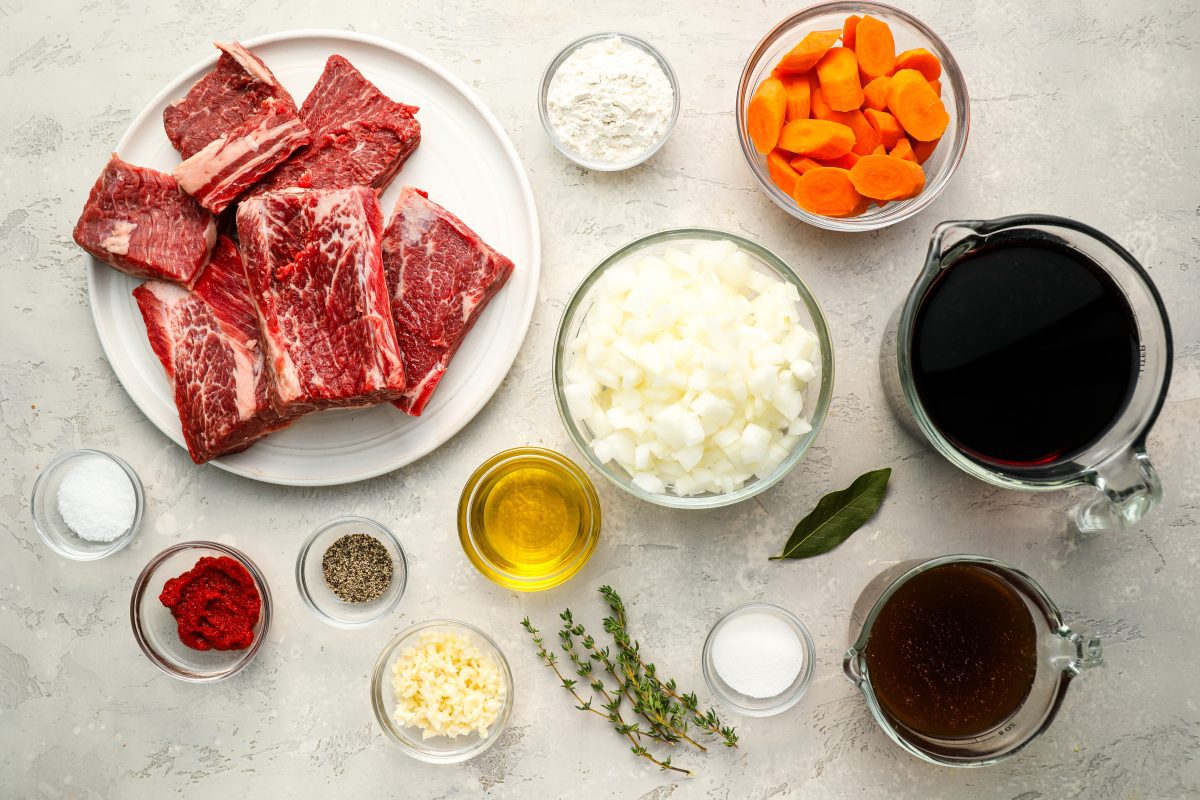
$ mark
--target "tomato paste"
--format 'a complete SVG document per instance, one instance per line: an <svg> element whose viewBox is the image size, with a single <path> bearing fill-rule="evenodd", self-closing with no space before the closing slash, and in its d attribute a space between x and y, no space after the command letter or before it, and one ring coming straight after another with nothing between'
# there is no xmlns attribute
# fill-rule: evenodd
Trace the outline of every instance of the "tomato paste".
<svg viewBox="0 0 1200 800"><path fill-rule="evenodd" d="M197 650L239 650L247 648L253 643L254 631L261 610L261 597L252 577L243 565L229 556L211 557L206 556L199 559L193 569L167 581L159 598L176 619L179 638L187 646Z"/></svg>

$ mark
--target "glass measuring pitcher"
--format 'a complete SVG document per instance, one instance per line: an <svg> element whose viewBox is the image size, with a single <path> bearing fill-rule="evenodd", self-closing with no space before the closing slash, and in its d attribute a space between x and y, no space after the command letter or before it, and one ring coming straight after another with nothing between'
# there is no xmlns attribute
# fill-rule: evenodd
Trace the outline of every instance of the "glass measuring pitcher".
<svg viewBox="0 0 1200 800"><path fill-rule="evenodd" d="M1009 757L1043 733L1055 718L1071 680L1084 670L1102 663L1102 651L1099 639L1068 627L1053 602L1030 576L1003 562L977 555L951 555L925 561L917 560L902 562L881 573L864 588L852 612L849 633L851 644L844 658L844 673L861 691L875 720L890 738L908 752L928 762L948 766L985 766ZM1000 582L1027 610L1033 621L1031 679L1025 699L987 728L969 734L939 735L916 730L887 709L869 668L872 635L884 610L903 586L936 568L948 565L973 568ZM899 598L893 613L909 614L910 593ZM1007 642L995 644L1001 654ZM877 646L887 646L884 638Z"/></svg>
<svg viewBox="0 0 1200 800"><path fill-rule="evenodd" d="M1078 505L1073 512L1075 524L1083 531L1114 529L1137 523L1161 498L1161 483L1145 451L1145 439L1164 402L1172 365L1172 341L1165 306L1146 272L1130 254L1110 238L1089 226L1061 217L1027 215L985 220L948 221L935 227L924 268L890 322L883 338L880 366L885 396L901 421L924 436L946 459L973 476L997 485L1018 490L1047 491L1082 485L1092 485L1099 493ZM920 339L918 328L953 267L991 257L994 282L1003 289L1020 274L1040 280L1051 273L1032 263L1019 267L1002 259L1013 247L1087 265L1121 306L1120 322L1129 329L1120 356L1130 379L1109 412L1105 412L1093 437L1048 458L1022 462L985 457L942 429L923 398L915 363L920 342L959 342L960 338ZM1010 406L1012 418L1001 420L1008 425L1045 422L1027 411L1042 389L1028 377L1028 370L1014 369L1010 377L1016 394L1024 391L1022 413ZM1035 316L1029 309L977 294L976 304L1019 327ZM1081 389L1078 401L1040 406L1071 420L1073 409L1094 414L1102 399ZM1073 351L1060 350L1055 358L1035 366L1052 371L1057 363L1088 376L1100 376ZM980 340L1001 338L993 323L964 314L957 325ZM1062 317L1052 335L1061 338L1083 329L1077 317ZM1084 345L1088 363L1106 364L1107 351ZM977 351L988 354L977 363L984 364L997 353L986 340ZM1053 292L1034 291L1032 298L1058 298ZM975 421L978 430L987 431L989 416ZM1022 346L1035 337L1011 340ZM970 364L981 375L997 375Z"/></svg>

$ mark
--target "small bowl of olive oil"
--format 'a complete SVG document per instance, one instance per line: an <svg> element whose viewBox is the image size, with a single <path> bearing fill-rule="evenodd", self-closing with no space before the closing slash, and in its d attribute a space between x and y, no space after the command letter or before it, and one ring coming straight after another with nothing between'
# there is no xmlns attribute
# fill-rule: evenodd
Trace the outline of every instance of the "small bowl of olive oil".
<svg viewBox="0 0 1200 800"><path fill-rule="evenodd" d="M501 586L522 591L541 591L561 584L581 570L595 549L601 528L600 505L592 482L576 464L554 451L533 447L521 447L502 452L485 461L471 476L463 490L459 505L458 524L460 540L468 559L484 575Z"/></svg>

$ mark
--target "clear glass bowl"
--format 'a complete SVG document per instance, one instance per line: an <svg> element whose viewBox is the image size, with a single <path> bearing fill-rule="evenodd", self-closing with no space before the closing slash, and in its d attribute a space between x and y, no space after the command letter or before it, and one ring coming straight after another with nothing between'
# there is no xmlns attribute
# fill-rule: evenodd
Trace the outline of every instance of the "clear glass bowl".
<svg viewBox="0 0 1200 800"><path fill-rule="evenodd" d="M311 611L321 620L336 627L351 628L363 627L384 617L396 607L405 592L407 576L407 563L404 550L397 536L384 525L364 517L354 516L342 516L329 521L312 532L301 547L296 561L296 580L300 596ZM393 573L389 586L381 596L368 602L350 602L340 599L329 587L324 578L322 562L326 549L341 537L355 532L370 535L385 547L392 559Z"/></svg>
<svg viewBox="0 0 1200 800"><path fill-rule="evenodd" d="M508 662L494 641L479 629L467 623L450 620L434 620L410 627L393 638L383 650L375 664L371 680L371 700L376 719L386 736L410 756L424 762L446 764L463 762L478 755L494 744L505 727L513 706L513 678ZM420 729L400 725L394 718L395 703L392 682L392 666L404 648L415 644L423 631L445 631L465 636L494 658L500 671L505 691L504 702L498 715L485 738L476 733L453 738L440 736L423 739Z"/></svg>
<svg viewBox="0 0 1200 800"><path fill-rule="evenodd" d="M967 143L970 120L969 98L964 76L946 44L922 22L904 11L881 3L848 1L819 3L790 16L774 27L755 47L744 68L737 91L736 118L741 149L748 165L764 192L779 206L798 219L821 228L838 231L867 231L883 228L914 216L933 202L945 188L961 160ZM942 97L951 120L936 149L925 163L926 185L920 194L908 200L890 202L882 208L875 206L857 217L837 218L813 214L799 207L793 199L776 186L769 176L765 156L759 154L750 140L745 123L746 110L755 89L768 76L779 59L811 31L841 29L845 18L851 14L870 15L887 23L893 32L897 52L915 48L924 48L935 54L942 64Z"/></svg>
<svg viewBox="0 0 1200 800"><path fill-rule="evenodd" d="M747 603L728 611L720 617L711 629L704 643L702 657L702 671L709 689L734 711L747 716L764 717L778 714L794 706L805 693L813 677L815 657L815 645L807 629L796 615L778 606L762 603ZM715 667L712 650L718 632L733 619L751 613L758 614L767 614L784 622L795 632L804 650L803 661L798 675L785 690L774 697L758 698L749 696L737 691L724 681Z"/></svg>
<svg viewBox="0 0 1200 800"><path fill-rule="evenodd" d="M458 523L460 542L469 560L485 577L502 586L520 591L540 591L561 585L580 571L590 558L599 539L602 518L599 501L592 482L576 464L557 452L538 447L522 447L504 451L488 459L472 474L464 488L459 502ZM497 475L511 468L534 467L546 470L578 490L583 508L577 537L562 553L558 554L552 570L534 575L520 575L488 556L487 549L480 541L484 534L476 526L478 505L483 501L483 492Z"/></svg>
<svg viewBox="0 0 1200 800"><path fill-rule="evenodd" d="M271 597L267 583L261 571L245 554L232 547L210 541L193 541L175 545L164 550L149 562L136 579L130 605L131 622L137 643L153 664L171 676L189 682L214 682L228 678L242 670L253 661L267 635L272 615ZM166 582L192 569L200 558L205 556L216 557L227 556L239 562L252 577L261 599L261 609L251 646L243 650L201 651L189 647L180 640L176 622L169 609L158 599Z"/></svg>
<svg viewBox="0 0 1200 800"><path fill-rule="evenodd" d="M61 453L45 467L35 481L31 499L31 510L34 526L48 547L62 556L81 561L97 560L113 554L127 546L137 533L143 516L145 500L143 486L136 472L122 459L112 454L96 450L83 449ZM106 459L118 465L128 477L132 485L135 499L135 510L132 523L125 532L111 542L96 542L87 540L74 534L58 510L58 491L64 479L73 467L91 458Z"/></svg>
<svg viewBox="0 0 1200 800"><path fill-rule="evenodd" d="M678 80L670 64L658 50L643 40L628 34L617 32L599 32L575 40L562 49L549 64L543 74L539 88L538 106L540 119L547 134L557 149L567 158L580 166L597 171L621 171L643 163L656 153L667 141L679 117L681 106ZM579 48L592 42L612 37L618 37L651 55L663 70L673 90L673 106L670 119L659 140L645 151L625 161L611 162L591 160L569 148L559 137L550 122L548 108L548 96L550 85L555 74L566 59Z"/></svg>
<svg viewBox="0 0 1200 800"><path fill-rule="evenodd" d="M636 240L620 248L606 258L587 275L569 300L558 327L554 347L553 382L556 404L570 438L589 463L610 481L634 496L662 506L686 509L716 508L740 502L761 493L781 480L798 464L817 437L826 418L832 394L834 369L832 342L825 318L815 298L801 278L783 261L769 250L745 238L722 231L699 228L685 228L659 232ZM630 475L618 466L601 461L588 443L592 437L585 423L571 414L564 392L569 355L568 348L593 305L588 293L607 269L637 254L664 249L670 245L681 245L710 240L730 240L749 255L755 268L792 283L799 292L806 325L817 337L820 356L817 378L809 382L803 403L813 430L803 436L786 459L768 476L747 481L740 489L725 493L706 493L683 497L668 493L652 493L634 484Z"/></svg>

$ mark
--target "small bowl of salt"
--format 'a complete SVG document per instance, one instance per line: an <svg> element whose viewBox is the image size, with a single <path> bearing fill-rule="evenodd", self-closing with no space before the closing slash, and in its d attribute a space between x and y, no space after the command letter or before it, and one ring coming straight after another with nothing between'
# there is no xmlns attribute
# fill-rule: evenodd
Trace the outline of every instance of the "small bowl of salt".
<svg viewBox="0 0 1200 800"><path fill-rule="evenodd" d="M809 633L798 617L782 607L761 603L748 603L732 609L721 616L713 626L704 644L701 669L710 690L735 712L751 717L764 717L778 714L794 706L805 693L812 679L815 659L815 646Z"/></svg>
<svg viewBox="0 0 1200 800"><path fill-rule="evenodd" d="M144 493L140 479L131 467L117 456L97 450L84 449L62 453L46 466L34 483L31 510L35 527L47 545L61 556L83 561L102 559L122 549L132 540L140 525L144 508Z"/></svg>
<svg viewBox="0 0 1200 800"><path fill-rule="evenodd" d="M649 159L665 144L680 114L679 82L667 59L644 40L624 33L602 32L579 38L561 50L545 70L539 88L539 113L545 130L556 148L573 163L595 171L619 171L633 167Z"/></svg>

